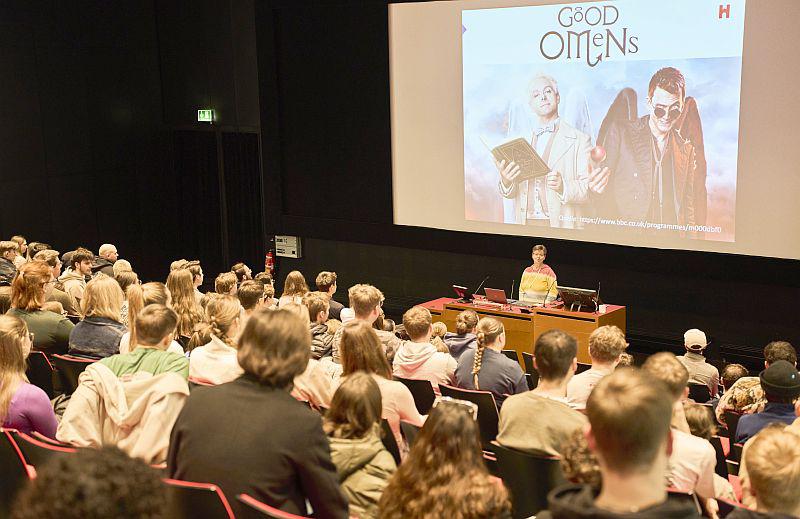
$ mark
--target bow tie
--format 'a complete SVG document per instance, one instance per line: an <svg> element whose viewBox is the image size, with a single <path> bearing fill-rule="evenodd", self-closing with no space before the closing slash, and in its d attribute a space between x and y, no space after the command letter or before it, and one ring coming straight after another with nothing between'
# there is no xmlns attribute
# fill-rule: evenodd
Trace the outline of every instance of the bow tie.
<svg viewBox="0 0 800 519"><path fill-rule="evenodd" d="M538 127L535 131L536 137L540 136L545 133L553 133L555 130L555 124L554 122L547 125L543 127L539 128Z"/></svg>

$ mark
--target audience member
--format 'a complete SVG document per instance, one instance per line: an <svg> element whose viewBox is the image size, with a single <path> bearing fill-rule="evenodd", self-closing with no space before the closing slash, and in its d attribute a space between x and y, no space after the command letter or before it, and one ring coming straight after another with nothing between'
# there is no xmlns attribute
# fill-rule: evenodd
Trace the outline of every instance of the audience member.
<svg viewBox="0 0 800 519"><path fill-rule="evenodd" d="M720 384L724 393L733 386L738 379L748 376L748 371L742 364L728 364L723 368L720 379ZM707 404L711 404L715 417L716 415L716 410L720 400L720 395L711 399Z"/></svg>
<svg viewBox="0 0 800 519"><path fill-rule="evenodd" d="M652 379L662 381L673 404L671 416L672 432L672 451L669 457L669 467L667 478L671 486L679 490L693 492L704 499L715 498L715 491L713 477L716 464L716 454L712 445L707 441L691 435L689 427L684 414L682 401L688 397L688 371L673 353L662 352L649 356L641 369Z"/></svg>
<svg viewBox="0 0 800 519"><path fill-rule="evenodd" d="M396 330L396 325L394 320L390 319L384 319L383 327L382 330L388 332L392 333L394 334Z"/></svg>
<svg viewBox="0 0 800 519"><path fill-rule="evenodd" d="M238 288L236 275L232 272L223 272L218 275L215 280L215 291L217 294L230 295L235 296Z"/></svg>
<svg viewBox="0 0 800 519"><path fill-rule="evenodd" d="M711 397L715 397L718 395L719 373L718 369L714 366L708 363L703 353L708 344L705 333L698 329L690 329L685 332L684 337L684 345L686 349L686 355L676 357L689 370L689 384L698 384L708 386Z"/></svg>
<svg viewBox="0 0 800 519"><path fill-rule="evenodd" d="M440 321L432 322L432 331L431 344L435 347L438 352L449 354L449 347L444 343L443 338L448 332L446 324ZM380 329L383 329L383 322Z"/></svg>
<svg viewBox="0 0 800 519"><path fill-rule="evenodd" d="M241 283L237 292L237 297L241 306L244 310L244 321L256 311L265 306L265 287L261 282L253 280L246 280ZM244 326L244 322L241 324Z"/></svg>
<svg viewBox="0 0 800 519"><path fill-rule="evenodd" d="M11 237L11 241L16 243L18 246L18 253L14 260L14 266L18 269L27 262L28 258L27 256L28 246L26 238L19 235Z"/></svg>
<svg viewBox="0 0 800 519"><path fill-rule="evenodd" d="M475 349L477 339L475 330L479 320L477 313L472 310L464 310L457 315L456 322L456 333L448 332L444 337L444 341L447 345L453 358L458 361L463 353L469 349Z"/></svg>
<svg viewBox="0 0 800 519"><path fill-rule="evenodd" d="M185 356L167 351L173 339L178 320L176 312L166 306L158 304L151 304L144 307L135 317L135 342L131 342L130 352L111 356L98 361L108 368L118 377L144 372L156 375L167 372L174 372L187 378L189 371L189 363Z"/></svg>
<svg viewBox="0 0 800 519"><path fill-rule="evenodd" d="M116 280L103 274L92 280L87 284L81 304L82 313L85 317L74 328L70 334L69 341L69 353L78 354L101 358L110 356L119 352L119 345L122 335L128 330L120 321L121 306L124 298L122 291Z"/></svg>
<svg viewBox="0 0 800 519"><path fill-rule="evenodd" d="M685 400L683 404L685 417L692 435L708 441L716 434L717 430L716 424L711 410L708 406L696 403L690 400ZM715 497L734 502L737 501L731 482L715 473L713 477Z"/></svg>
<svg viewBox="0 0 800 519"><path fill-rule="evenodd" d="M621 353L619 363L617 364L617 368L624 367L634 367L635 364L633 355L626 353Z"/></svg>
<svg viewBox="0 0 800 519"><path fill-rule="evenodd" d="M333 299L333 297L337 290L337 274L334 272L322 271L317 276L315 282L318 291L326 294L329 301L330 310L329 308L330 317L339 320L341 311L345 306Z"/></svg>
<svg viewBox="0 0 800 519"><path fill-rule="evenodd" d="M619 327L607 324L596 329L590 334L588 351L591 359L591 368L573 377L567 385L567 395L570 405L577 409L584 409L589 396L592 390L601 379L613 372L619 362L621 354L626 350L627 344L624 334Z"/></svg>
<svg viewBox="0 0 800 519"><path fill-rule="evenodd" d="M501 353L506 343L506 337L504 328L501 322L491 317L485 317L479 321L476 328L477 340L477 349L470 349L460 357L455 374L455 382L458 387L473 390L491 391L500 409L508 395L523 393L528 390L527 382L518 362L513 361Z"/></svg>
<svg viewBox="0 0 800 519"><path fill-rule="evenodd" d="M17 272L17 267L14 260L18 257L19 245L13 241L0 241L0 285L10 286Z"/></svg>
<svg viewBox="0 0 800 519"><path fill-rule="evenodd" d="M231 267L231 271L235 274L237 279L237 283L241 284L244 280L252 280L252 271L247 265L242 262L238 262Z"/></svg>
<svg viewBox="0 0 800 519"><path fill-rule="evenodd" d="M277 299L274 298L275 292L274 286L271 284L264 284L264 307L268 309L277 309Z"/></svg>
<svg viewBox="0 0 800 519"><path fill-rule="evenodd" d="M186 261L182 268L188 270L192 275L193 292L198 305L202 305L204 300L204 294L198 289L204 284L204 275L200 261L196 260Z"/></svg>
<svg viewBox="0 0 800 519"><path fill-rule="evenodd" d="M597 458L590 448L587 440L585 431L580 429L574 431L570 437L563 443L560 461L560 465L565 478L570 482L576 484L585 484L590 486L594 492L599 491L602 485L602 476Z"/></svg>
<svg viewBox="0 0 800 519"><path fill-rule="evenodd" d="M260 272L255 275L253 279L260 282L265 285L273 285L273 279L271 274L267 272Z"/></svg>
<svg viewBox="0 0 800 519"><path fill-rule="evenodd" d="M733 519L787 519L800 517L800 476L800 439L797 434L781 424L773 424L766 427L748 443L742 457L748 468L747 474L742 480L745 502L755 503L755 510L737 509L726 517Z"/></svg>
<svg viewBox="0 0 800 519"><path fill-rule="evenodd" d="M214 387L197 387L192 393L172 430L168 460L169 477L191 481L212 481L230 496L246 493L261 501L293 514L305 515L308 500L316 517L348 518L347 502L339 487L335 467L331 459L329 443L323 431L319 414L293 399L289 393L293 379L306 368L310 354L310 336L307 323L288 310L261 310L252 315L239 338L238 358L245 374L231 382ZM231 442L231 431L236 431L236 440ZM239 506L233 501L234 512Z"/></svg>
<svg viewBox="0 0 800 519"><path fill-rule="evenodd" d="M46 286L54 282L50 267L45 263L38 260L24 264L18 275L13 281L12 290L11 309L6 313L24 320L30 332L34 334L34 349L50 354L62 354L67 352L70 334L74 326L65 316L42 310L41 307L45 301Z"/></svg>
<svg viewBox="0 0 800 519"><path fill-rule="evenodd" d="M27 260L29 261L33 260L36 254L41 251L46 250L53 249L49 244L41 242L33 242L29 244L27 254Z"/></svg>
<svg viewBox="0 0 800 519"><path fill-rule="evenodd" d="M309 291L306 281L302 273L296 270L290 272L287 276L284 283L283 293L279 299L277 305L279 307L292 302L298 304L302 304L302 299Z"/></svg>
<svg viewBox="0 0 800 519"><path fill-rule="evenodd" d="M384 298L382 292L374 286L366 284L356 284L348 290L349 302L354 314L353 320L362 321L371 326L377 318L380 313ZM401 342L393 333L380 330L376 331L386 356L391 362ZM342 331L341 330L334 335L332 347L332 360L336 363L340 363L339 349ZM343 319L342 324L346 324Z"/></svg>
<svg viewBox="0 0 800 519"><path fill-rule="evenodd" d="M77 303L79 308L82 300L84 291L86 287L86 280L92 273L92 264L94 260L94 255L87 249L80 247L69 255L68 268L62 274L59 279L65 290Z"/></svg>
<svg viewBox="0 0 800 519"><path fill-rule="evenodd" d="M599 489L590 485L567 485L550 492L548 511L537 513L537 519L608 518L666 518L679 519L700 517L691 503L669 500L664 475L667 470L671 440L670 421L672 404L669 392L662 382L654 380L635 368L623 368L601 379L588 398L586 410L590 426L586 434L589 447L596 456L601 474L602 485Z"/></svg>
<svg viewBox="0 0 800 519"><path fill-rule="evenodd" d="M162 482L158 471L139 459L132 458L115 447L105 447L101 449L80 449L74 454L54 456L37 469L36 478L31 480L20 493L11 509L11 519L106 519L110 518L143 519L165 519L169 516L166 488Z"/></svg>
<svg viewBox="0 0 800 519"><path fill-rule="evenodd" d="M123 271L113 277L117 282L122 290L124 297L120 312L120 322L127 327L129 324L127 289L130 285L139 283L140 282L137 274L132 271Z"/></svg>
<svg viewBox="0 0 800 519"><path fill-rule="evenodd" d="M65 292L56 287L56 283L51 283L46 286L46 300L59 302L67 313L74 316L79 315L77 303L72 297ZM54 280L58 280L61 273L62 264L59 258L59 252L51 249L48 249L37 252L33 259L35 261L43 261L49 266Z"/></svg>
<svg viewBox="0 0 800 519"><path fill-rule="evenodd" d="M115 277L119 275L120 273L133 271L131 263L128 261L123 259L119 259L114 262L112 269Z"/></svg>
<svg viewBox="0 0 800 519"><path fill-rule="evenodd" d="M309 357L308 363L304 372L295 377L291 392L292 396L301 401L307 402L318 409L329 408L334 391L334 381L320 362L312 357ZM293 303L288 303L281 308L297 315L305 322L309 322L309 312L306 306Z"/></svg>
<svg viewBox="0 0 800 519"><path fill-rule="evenodd" d="M205 310L205 318L203 323L199 325L189 344L190 355L189 368L189 375L191 379L213 384L221 384L233 380L242 374L242 370L238 363L237 357L238 353L235 340L240 330L240 305L237 299L228 295L215 295L209 298Z"/></svg>
<svg viewBox="0 0 800 519"><path fill-rule="evenodd" d="M47 301L42 305L41 309L45 311L49 311L58 314L66 316L67 315L61 303L57 301Z"/></svg>
<svg viewBox="0 0 800 519"><path fill-rule="evenodd" d="M540 376L538 386L534 390L508 397L501 409L497 442L506 447L540 455L560 455L562 445L576 429L582 429L586 423L586 417L569 406L566 397L566 388L577 367L577 342L573 337L560 330L550 330L539 336L534 346L534 364Z"/></svg>
<svg viewBox="0 0 800 519"><path fill-rule="evenodd" d="M761 387L767 403L762 411L742 416L739 420L735 439L737 443L743 443L755 435L770 423L779 422L789 425L795 420L794 402L800 395L800 375L794 365L784 360L779 360L774 362L759 375Z"/></svg>
<svg viewBox="0 0 800 519"><path fill-rule="evenodd" d="M186 268L187 264L189 263L188 260L184 259L179 259L171 262L170 267L170 272Z"/></svg>
<svg viewBox="0 0 800 519"><path fill-rule="evenodd" d="M185 269L179 269L171 272L168 276L166 286L171 296L172 306L178 316L178 325L177 329L180 338L179 342L183 341L187 344L189 339L194 332L195 326L201 322L203 318L203 310L201 306L197 301L195 294L195 286L193 283L193 276L189 270Z"/></svg>
<svg viewBox="0 0 800 519"><path fill-rule="evenodd" d="M356 372L351 375L339 386L325 415L323 427L329 437L332 461L336 466L341 488L348 500L350 516L365 519L378 517L377 510L378 502L391 476L397 470L394 459L384 446L380 438L382 406L381 394L377 384L371 376L362 372Z"/></svg>
<svg viewBox="0 0 800 519"><path fill-rule="evenodd" d="M98 251L98 255L94 260L92 268L94 273L101 272L110 277L116 277L113 268L114 262L118 261L118 252L116 247L112 244L105 243L101 245Z"/></svg>
<svg viewBox="0 0 800 519"><path fill-rule="evenodd" d="M329 319L330 301L327 296L319 292L309 292L304 298L303 303L308 309L310 321L309 325L312 339L311 348L311 354L313 358L318 359L331 354L333 336L328 333L328 327L325 322Z"/></svg>
<svg viewBox="0 0 800 519"><path fill-rule="evenodd" d="M134 317L145 307L152 304L163 305L167 307L171 307L171 297L169 291L163 283L157 282L150 282L142 285L136 284L128 287L127 293L129 320L129 331L124 334L120 341L120 353L124 354L132 351L131 344L137 344L136 329L136 321ZM167 349L168 352L172 352L180 355L184 355L184 349L180 344L173 340Z"/></svg>
<svg viewBox="0 0 800 519"><path fill-rule="evenodd" d="M57 423L49 398L43 390L29 383L26 374L26 359L32 347L32 342L28 328L24 321L11 315L0 315L0 425L29 434L35 431L50 438L55 438Z"/></svg>
<svg viewBox="0 0 800 519"><path fill-rule="evenodd" d="M383 409L382 417L387 420L394 434L399 446L403 449L404 444L400 429L400 419L418 426L423 425L424 417L419 414L409 389L400 382L392 380L391 368L382 347L376 331L365 321L357 320L343 326L340 332L341 341L342 379L358 371L363 371L373 376L381 392Z"/></svg>
<svg viewBox="0 0 800 519"><path fill-rule="evenodd" d="M500 481L489 475L483 460L480 436L476 421L477 409L473 403L444 397L436 403L420 432L406 460L400 466L385 490L379 504L379 516L384 519L426 518L477 519L511 518L511 509L508 493Z"/></svg>
<svg viewBox="0 0 800 519"><path fill-rule="evenodd" d="M724 411L733 411L744 414L749 414L761 411L767 403L762 390L759 377L742 376L731 386L726 388L725 393L721 396L715 412L718 422L725 426ZM797 358L795 349L788 341L774 341L767 344L764 349L765 369L778 360L784 360L796 366Z"/></svg>
<svg viewBox="0 0 800 519"><path fill-rule="evenodd" d="M420 306L414 306L403 314L403 325L411 340L402 342L393 359L393 374L401 378L421 380L428 380L431 384L435 393L439 395L439 384L452 384L457 363L448 353L439 352L430 342L432 334L432 317L430 312L427 308Z"/></svg>

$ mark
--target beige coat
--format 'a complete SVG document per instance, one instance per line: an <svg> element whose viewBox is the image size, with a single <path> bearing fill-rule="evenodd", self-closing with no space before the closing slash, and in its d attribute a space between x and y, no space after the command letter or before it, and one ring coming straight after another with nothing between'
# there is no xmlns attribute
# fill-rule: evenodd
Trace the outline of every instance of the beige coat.
<svg viewBox="0 0 800 519"><path fill-rule="evenodd" d="M588 198L588 172L591 143L590 137L566 123L561 119L557 132L552 136L553 142L548 163L550 170L560 172L563 183L563 190L561 194L551 189L545 189L551 227L572 228L582 228L583 224L572 219L585 216L584 208ZM500 182L500 191L504 199L504 223L526 224L528 205L533 204L535 200L529 200L529 179L513 185L508 191Z"/></svg>
<svg viewBox="0 0 800 519"><path fill-rule="evenodd" d="M104 445L114 445L133 457L138 457L149 463L166 462L170 433L189 393L186 380L177 373L163 373L156 376L142 371L130 377L118 378L110 369L99 362L88 366L79 379L79 386L71 398L56 434L57 440L81 447L100 447Z"/></svg>

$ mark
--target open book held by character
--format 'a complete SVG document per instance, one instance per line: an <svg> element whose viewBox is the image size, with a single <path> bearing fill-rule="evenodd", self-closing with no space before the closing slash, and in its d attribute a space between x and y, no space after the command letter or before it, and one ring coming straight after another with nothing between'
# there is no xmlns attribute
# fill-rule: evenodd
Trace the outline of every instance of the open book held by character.
<svg viewBox="0 0 800 519"><path fill-rule="evenodd" d="M550 170L546 163L526 139L522 138L517 138L499 145L494 148L489 148L484 141L484 145L489 149L497 162L505 161L507 164L512 161L516 163L520 168L520 173L516 179L517 182L532 179L537 177L546 176Z"/></svg>

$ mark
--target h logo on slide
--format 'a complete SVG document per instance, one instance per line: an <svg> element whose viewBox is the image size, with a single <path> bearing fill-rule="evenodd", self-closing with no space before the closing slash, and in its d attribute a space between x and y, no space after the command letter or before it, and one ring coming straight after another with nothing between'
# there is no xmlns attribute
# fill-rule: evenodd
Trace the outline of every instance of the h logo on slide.
<svg viewBox="0 0 800 519"><path fill-rule="evenodd" d="M728 20L730 17L730 4L720 4L719 8L719 12L718 16L720 20L721 19L723 18L723 14Z"/></svg>

